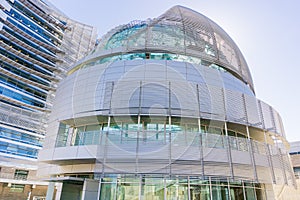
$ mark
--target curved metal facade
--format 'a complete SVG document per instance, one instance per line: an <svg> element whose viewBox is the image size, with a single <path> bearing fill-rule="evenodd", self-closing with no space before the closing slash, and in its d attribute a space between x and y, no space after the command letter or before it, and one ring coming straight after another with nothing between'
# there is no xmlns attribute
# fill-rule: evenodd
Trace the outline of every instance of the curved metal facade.
<svg viewBox="0 0 300 200"><path fill-rule="evenodd" d="M143 199L150 195L162 199L174 198L193 199L209 198L214 199L252 199L251 195L244 190L249 183L256 192L255 199L264 199L264 185L270 185L274 183L281 185L294 185L294 180L287 153L274 144L275 139L285 141L285 136L280 116L271 106L256 98L252 88L247 84L251 77L243 72L249 72L245 61L237 48L224 31L205 17L186 8L176 6L158 18L150 22L129 24L127 29L121 26L108 33L96 49L74 66L58 88L43 150L40 153L40 160L49 164L39 169L40 173L46 175L70 177L65 179L57 178L52 180L61 181L71 181L73 176L80 177L85 176L91 178L100 190L96 190L94 194L102 199L113 199L119 197ZM194 38L199 46L194 57L187 53L177 57L172 57L177 50L166 53L164 43L169 41L162 38L164 34L154 38L154 28L160 27L161 34L175 29L177 25L180 30L184 24L185 30L199 33L199 27L213 35L206 36L212 40L211 47L219 58L209 59L199 56L207 62L195 62L196 58L203 53L200 48L208 48L201 38ZM215 42L222 38L225 43L233 48L239 68L234 72L235 63L227 63L221 58L224 53ZM143 188L152 184L158 187L160 181L165 182L158 191L154 189L147 192ZM131 45L130 41L145 41L141 38L152 38L143 46ZM197 197L194 186L201 190L203 184L210 188ZM244 188L240 191L232 188L235 182L240 182L235 186ZM83 190L89 183L81 178L76 181L84 181ZM170 192L168 188L177 187L175 194ZM84 193L82 198L90 198L92 194ZM226 188L215 191L213 185ZM266 191L268 198L272 199L272 195ZM194 25L194 30L186 24ZM200 184L191 184L194 180ZM151 179L150 184L144 183ZM127 177L132 181L126 182ZM180 36L174 34L175 39ZM208 184L201 183L208 180ZM177 189L180 184L183 188Z"/></svg>

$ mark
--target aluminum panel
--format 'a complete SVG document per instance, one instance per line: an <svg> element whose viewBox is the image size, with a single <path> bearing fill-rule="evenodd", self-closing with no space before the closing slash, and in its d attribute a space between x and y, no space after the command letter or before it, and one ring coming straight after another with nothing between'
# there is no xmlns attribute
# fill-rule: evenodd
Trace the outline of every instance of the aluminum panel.
<svg viewBox="0 0 300 200"><path fill-rule="evenodd" d="M228 121L233 122L238 122L244 124L246 123L246 113L243 98L243 94L241 93L229 90L226 90L225 94L226 100L226 112Z"/></svg>
<svg viewBox="0 0 300 200"><path fill-rule="evenodd" d="M261 106L260 105L262 116L262 117L264 124L264 128L271 131L275 131L273 116L272 109L270 106L262 101L259 101Z"/></svg>
<svg viewBox="0 0 300 200"><path fill-rule="evenodd" d="M209 112L211 114L211 118L218 120L224 121L225 119L225 109L224 98L223 89L221 88L209 85L208 84L208 89L210 97L211 105ZM201 103L201 99L200 97L200 101ZM201 105L200 108L201 110Z"/></svg>
<svg viewBox="0 0 300 200"><path fill-rule="evenodd" d="M272 107L273 111L273 116L276 132L277 134L278 132L281 136L285 137L284 127L283 129L283 127L281 118L277 111L275 111Z"/></svg>
<svg viewBox="0 0 300 200"><path fill-rule="evenodd" d="M250 126L259 127L257 128L262 128L262 119L260 117L259 106L256 98L248 95L244 95L245 107L246 107L247 119Z"/></svg>

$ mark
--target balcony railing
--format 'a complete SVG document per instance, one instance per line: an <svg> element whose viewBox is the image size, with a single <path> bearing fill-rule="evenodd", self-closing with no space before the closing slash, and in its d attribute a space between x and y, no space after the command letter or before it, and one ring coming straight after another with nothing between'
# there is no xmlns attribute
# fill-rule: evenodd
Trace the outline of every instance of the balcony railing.
<svg viewBox="0 0 300 200"><path fill-rule="evenodd" d="M109 130L111 131L91 131L81 132L77 133L76 139L72 145L76 146L85 145L98 145L104 143L103 138L103 134L111 142L115 144L132 144L138 141L144 144L163 145L170 144L176 145L178 143L186 142L184 143L198 146L200 143L200 138L201 136L202 146L208 148L220 148L222 149L230 147L232 150L243 151L248 151L249 147L249 142L251 142L254 153L266 154L265 144L245 138L238 137L228 136L228 140L224 135L222 135L207 133L185 132L181 131L164 132L164 131L157 132L153 131L141 131L137 133L137 131L135 131Z"/></svg>

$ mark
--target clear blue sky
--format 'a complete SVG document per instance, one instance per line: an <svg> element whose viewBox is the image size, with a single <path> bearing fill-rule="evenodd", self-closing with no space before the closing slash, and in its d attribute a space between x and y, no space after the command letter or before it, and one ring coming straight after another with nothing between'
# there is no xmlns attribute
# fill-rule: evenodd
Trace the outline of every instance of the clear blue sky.
<svg viewBox="0 0 300 200"><path fill-rule="evenodd" d="M221 26L233 39L237 44L243 53L250 68L254 82L257 97L271 105L278 111L283 119L286 134L289 141L293 141L300 140L300 132L298 126L300 126L300 26L300 0L271 0L267 1L255 0L248 1L230 0L153 0L146 1L142 0L125 0L127 1L113 0L104 1L96 0L48 0L70 17L78 21L92 25L97 27L99 35L101 36L114 27L118 25L127 23L133 20L143 20L157 17L163 13L168 9L175 5L183 5L199 12L207 16Z"/></svg>

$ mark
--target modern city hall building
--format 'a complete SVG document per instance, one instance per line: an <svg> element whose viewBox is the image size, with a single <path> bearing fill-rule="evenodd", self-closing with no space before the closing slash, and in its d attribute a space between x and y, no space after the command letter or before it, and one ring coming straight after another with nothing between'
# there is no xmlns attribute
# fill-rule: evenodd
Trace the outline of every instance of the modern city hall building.
<svg viewBox="0 0 300 200"><path fill-rule="evenodd" d="M97 47L69 70L68 75L59 85L50 118L44 145L39 155L39 160L43 162L39 169L39 175L50 181L47 198L51 200L54 194L57 199L141 199L147 200L170 199L190 199L194 200L207 199L228 199L232 200L249 199L277 199L276 187L295 187L295 182L287 151L275 144L287 144L281 119L276 110L255 96L254 86L248 66L240 50L224 30L211 20L195 11L181 6L175 6L157 18L144 21L135 21L114 28L103 37Z"/></svg>
<svg viewBox="0 0 300 200"><path fill-rule="evenodd" d="M46 187L47 183L39 181L36 176L38 151L42 148L42 143L45 136L47 119L54 99L57 83L65 76L69 66L75 62L93 48L96 40L96 33L95 28L75 21L67 17L48 2L40 0L0 0L0 113L0 199L22 199L33 198L37 199L46 195L47 188Z"/></svg>

